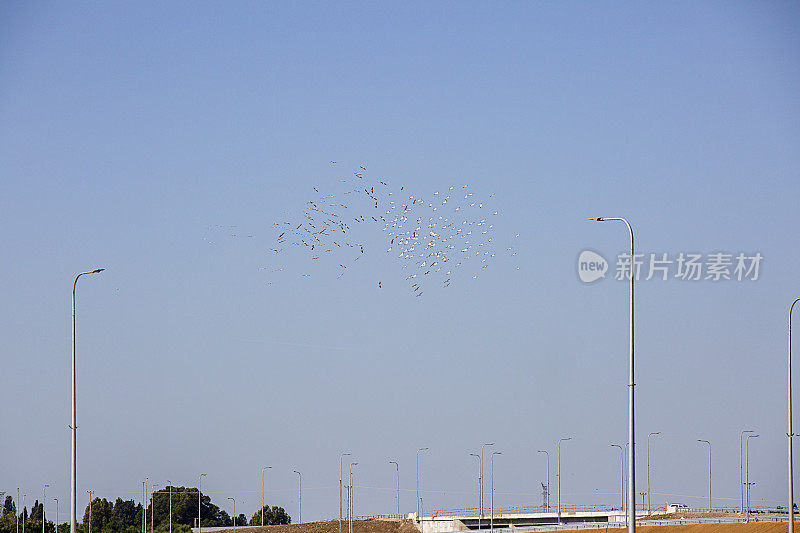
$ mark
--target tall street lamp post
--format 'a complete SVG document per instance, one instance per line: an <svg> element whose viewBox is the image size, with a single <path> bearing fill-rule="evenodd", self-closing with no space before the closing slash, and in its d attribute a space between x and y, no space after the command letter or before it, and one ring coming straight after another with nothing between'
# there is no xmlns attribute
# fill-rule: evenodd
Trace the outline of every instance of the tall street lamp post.
<svg viewBox="0 0 800 533"><path fill-rule="evenodd" d="M266 469L271 469L271 466L265 466L261 468L261 525L264 526L264 487L264 473Z"/></svg>
<svg viewBox="0 0 800 533"><path fill-rule="evenodd" d="M788 430L787 434L788 440L788 463L789 485L789 499L788 506L789 510L788 523L788 533L794 533L794 511L793 488L793 470L792 447L792 439L793 435L792 426L792 399L791 394L792 390L791 371L791 320L793 308L800 298L794 300L790 307L788 326Z"/></svg>
<svg viewBox="0 0 800 533"><path fill-rule="evenodd" d="M74 280L72 294L72 398L71 433L71 511L70 533L77 533L77 497L76 436L77 427L76 414L76 308L75 301L76 287L78 280L82 275L102 272L104 269L100 268L78 274Z"/></svg>
<svg viewBox="0 0 800 533"><path fill-rule="evenodd" d="M350 456L350 453L342 453L340 456L340 466L339 489L339 533L341 533L342 519L342 461L344 456Z"/></svg>
<svg viewBox="0 0 800 533"><path fill-rule="evenodd" d="M347 504L348 524L348 529L349 533L353 533L353 523L352 525L354 507L353 500L354 496L352 467L359 464L356 462L351 462L349 468L349 480L347 498L348 506Z"/></svg>
<svg viewBox="0 0 800 533"><path fill-rule="evenodd" d="M396 496L397 510L397 514L398 518L400 517L399 504L399 466L398 462L394 461L389 461L389 464L394 464L396 467Z"/></svg>
<svg viewBox="0 0 800 533"><path fill-rule="evenodd" d="M542 453L546 454L546 482L545 505L545 510L549 512L549 498L550 494L549 479L549 455L548 451L544 450L538 450L537 453Z"/></svg>
<svg viewBox="0 0 800 533"><path fill-rule="evenodd" d="M711 447L711 443L707 440L698 439L698 442L704 443L708 444L709 454L709 465L708 488L708 497L709 513L712 509L712 466Z"/></svg>
<svg viewBox="0 0 800 533"><path fill-rule="evenodd" d="M172 533L172 483L169 479L167 481L169 485L169 533Z"/></svg>
<svg viewBox="0 0 800 533"><path fill-rule="evenodd" d="M233 502L233 529L235 533L236 527L236 519L235 506L236 502L234 498L233 497L229 497L226 499L234 501Z"/></svg>
<svg viewBox="0 0 800 533"><path fill-rule="evenodd" d="M616 447L620 449L621 467L621 509L624 509L625 503L625 494L624 490L625 482L625 474L624 455L624 451L623 446L616 444L611 444L612 447Z"/></svg>
<svg viewBox="0 0 800 533"><path fill-rule="evenodd" d="M201 499L202 491L201 489L202 477L208 475L205 473L201 473L199 477L198 486L198 532L200 533L202 532L201 519Z"/></svg>
<svg viewBox="0 0 800 533"><path fill-rule="evenodd" d="M483 464L483 460L484 448L487 446L494 446L495 443L484 443L481 447L481 456L480 489L480 505L479 517L482 518L484 514L483 510L484 508L483 501L484 503L484 491L483 489L484 485Z"/></svg>
<svg viewBox="0 0 800 533"><path fill-rule="evenodd" d="M479 454L471 453L468 455L475 457L478 462L478 509L480 506L480 463L481 459ZM478 530L480 530L481 522L480 514L478 511Z"/></svg>
<svg viewBox="0 0 800 533"><path fill-rule="evenodd" d="M623 221L628 228L630 236L629 309L629 387L628 454L628 533L635 533L635 445L634 422L634 388L635 384L634 377L634 289L635 269L634 234L631 226L625 218L610 218L597 217L589 219L595 221Z"/></svg>
<svg viewBox="0 0 800 533"><path fill-rule="evenodd" d="M92 507L92 496L93 490L86 490L89 495L89 510L88 529L88 533L91 533L91 529Z"/></svg>
<svg viewBox="0 0 800 533"><path fill-rule="evenodd" d="M740 493L741 501L740 514L744 514L744 486L743 473L742 450L742 438L745 433L754 433L754 430L742 430L740 433L740 445L739 450L740 454Z"/></svg>
<svg viewBox="0 0 800 533"><path fill-rule="evenodd" d="M59 503L58 498L54 498L54 499L56 503L56 514L55 529L55 533L58 533L57 528L58 528L59 512Z"/></svg>
<svg viewBox="0 0 800 533"><path fill-rule="evenodd" d="M746 456L746 498L747 512L746 516L749 517L750 505L750 493L749 470L749 439L760 437L756 434L754 435L747 435L745 440Z"/></svg>
<svg viewBox="0 0 800 533"><path fill-rule="evenodd" d="M558 523L561 524L561 505L560 494L561 496L560 485L561 480L560 471L560 445L562 441L566 441L571 440L571 436L570 438L563 438L558 441L557 448L557 471L558 485L557 483L558 491L558 497L557 495L558 503L558 508L557 513L558 519Z"/></svg>
<svg viewBox="0 0 800 533"><path fill-rule="evenodd" d="M429 447L425 447L417 449L416 460L416 487L417 509L417 520L419 523L420 517L419 492L419 456L420 452L429 450Z"/></svg>
<svg viewBox="0 0 800 533"><path fill-rule="evenodd" d="M299 486L298 484L299 497L298 495L299 500L298 523L302 524L302 476L300 472L294 469L293 472L298 474L299 478Z"/></svg>
<svg viewBox="0 0 800 533"><path fill-rule="evenodd" d="M493 488L493 460L494 456L502 453L503 452L493 451L490 456L490 494L491 516L491 526L490 526L492 533L493 533L493 517L494 513L493 500L494 489Z"/></svg>
<svg viewBox="0 0 800 533"><path fill-rule="evenodd" d="M156 490L155 489L160 485L156 484L154 484L150 487L151 489L151 533L154 532L154 506L155 508L154 502L154 498Z"/></svg>
<svg viewBox="0 0 800 533"><path fill-rule="evenodd" d="M650 514L651 510L650 487L650 437L654 435L659 435L661 432L651 432L648 434L647 447L647 513Z"/></svg>
<svg viewBox="0 0 800 533"><path fill-rule="evenodd" d="M46 519L45 512L46 492L46 488L49 487L49 484L45 484L43 487L43 491L42 512L42 533L45 533L45 529Z"/></svg>

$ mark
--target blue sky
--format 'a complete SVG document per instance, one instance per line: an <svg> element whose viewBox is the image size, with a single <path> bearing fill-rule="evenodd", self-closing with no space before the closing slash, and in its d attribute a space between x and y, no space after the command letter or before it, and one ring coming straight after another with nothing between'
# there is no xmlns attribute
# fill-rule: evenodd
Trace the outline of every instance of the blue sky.
<svg viewBox="0 0 800 533"><path fill-rule="evenodd" d="M260 504L260 467L272 464L267 500L296 515L295 468L303 471L303 519L332 518L338 511L338 454L348 450L358 462L357 514L389 513L394 509L392 459L400 462L402 512L414 510L414 451L426 445L421 484L426 508L467 507L476 502L474 453L482 442L496 441L495 501L499 506L537 504L546 465L536 449L550 449L554 470L556 440L571 435L562 458L562 500L569 503L617 502L619 456L611 445L627 438L627 288L610 278L588 286L577 280L576 258L583 249L595 249L612 262L628 245L624 225L589 223L587 216L626 216L635 227L638 250L649 253L761 253L764 258L758 281L642 281L637 291L637 484L644 487L647 432L660 431L651 448L652 503L705 504L707 455L696 439L712 441L715 505L739 505L737 439L742 428L761 433L750 445L754 504L783 504L786 490L786 325L789 303L799 295L795 241L800 135L800 10L792 2L693 2L177 3L19 3L0 6L0 220L7 252L2 263L3 436L0 440L0 490L51 494L67 502L69 485L70 286L76 273L101 266L108 270L79 284L79 497L91 488L100 496L138 498L143 477L193 486L199 473L216 504L233 495L249 517ZM415 297L397 260L385 252L379 231L362 235L368 251L346 276L299 253L276 260L274 223L302 218L306 202L352 178L362 165L368 177L425 199L463 184L498 211L494 231L499 252L510 242L517 256L500 252L476 280L466 272Z"/></svg>

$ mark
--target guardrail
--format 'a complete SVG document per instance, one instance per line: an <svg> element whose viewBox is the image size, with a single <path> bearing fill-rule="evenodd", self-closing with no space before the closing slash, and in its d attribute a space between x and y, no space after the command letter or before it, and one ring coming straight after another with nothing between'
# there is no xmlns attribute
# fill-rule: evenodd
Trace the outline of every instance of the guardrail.
<svg viewBox="0 0 800 533"><path fill-rule="evenodd" d="M385 519L398 519L407 518L407 515L389 514L381 514L377 515L368 515L354 516L352 520L364 520ZM343 521L347 520L343 517Z"/></svg>
<svg viewBox="0 0 800 533"><path fill-rule="evenodd" d="M518 533L531 533L545 531L608 529L625 529L624 523L615 524L588 522L582 522L580 523L568 523L560 525L555 524L538 526L527 526L508 528L500 528L495 526L495 530ZM640 522L641 525L654 526L670 526L688 524L740 523L748 521L743 517L722 517L718 518L708 518L665 520L649 520L645 522ZM787 518L779 517L754 517L750 516L749 522L785 522Z"/></svg>
<svg viewBox="0 0 800 533"><path fill-rule="evenodd" d="M512 514L553 513L557 513L557 508L553 506L548 507L540 506L513 506L494 509L494 517ZM578 512L611 512L624 510L619 506L610 505L572 504L561 504L561 513ZM478 507L440 509L431 511L430 518L445 517L476 517L481 513ZM685 507L676 510L675 513L717 513L740 514L740 507L696 508ZM767 506L750 507L750 515L755 516L762 514L789 514L786 509ZM668 512L665 507L650 509L649 515L656 515ZM645 507L636 505L637 515L648 511ZM483 517L491 515L490 508L483 508Z"/></svg>

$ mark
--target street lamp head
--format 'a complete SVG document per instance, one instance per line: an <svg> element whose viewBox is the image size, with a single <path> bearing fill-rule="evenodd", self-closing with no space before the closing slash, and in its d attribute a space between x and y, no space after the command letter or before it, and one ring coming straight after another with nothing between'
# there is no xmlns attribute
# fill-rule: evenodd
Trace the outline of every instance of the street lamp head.
<svg viewBox="0 0 800 533"><path fill-rule="evenodd" d="M590 217L589 220L594 221L604 221L604 218L600 217Z"/></svg>
<svg viewBox="0 0 800 533"><path fill-rule="evenodd" d="M429 447L422 447L424 448L419 448L418 451L424 451L429 450Z"/></svg>
<svg viewBox="0 0 800 533"><path fill-rule="evenodd" d="M105 270L105 268L100 268L91 271L88 273L99 273Z"/></svg>
<svg viewBox="0 0 800 533"><path fill-rule="evenodd" d="M497 455L502 454L502 452L496 451L494 453L493 451L491 455Z"/></svg>

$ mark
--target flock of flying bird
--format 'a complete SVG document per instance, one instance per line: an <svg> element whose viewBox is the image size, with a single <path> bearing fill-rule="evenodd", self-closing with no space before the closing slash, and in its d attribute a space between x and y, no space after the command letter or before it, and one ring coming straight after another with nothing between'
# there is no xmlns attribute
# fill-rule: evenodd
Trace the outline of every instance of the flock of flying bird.
<svg viewBox="0 0 800 533"><path fill-rule="evenodd" d="M276 267L260 267L274 276L288 269L284 256L299 252L307 256L311 262L330 263L337 273L338 280L355 267L376 240L384 242L383 252L399 261L402 275L415 296L422 296L424 282L434 281L445 287L450 286L459 271L476 280L498 254L493 220L500 214L488 206L494 194L485 199L478 198L467 185L451 186L446 191L436 192L426 198L410 194L405 187L393 188L387 179L370 179L366 168L362 166L351 177L338 179L339 192L322 191L314 186L314 196L307 201L299 218L275 222L272 226L276 234L273 244L267 251ZM514 246L503 248L505 255L516 256ZM377 287L382 289L383 281L375 280ZM311 277L310 273L300 273L304 277Z"/></svg>

